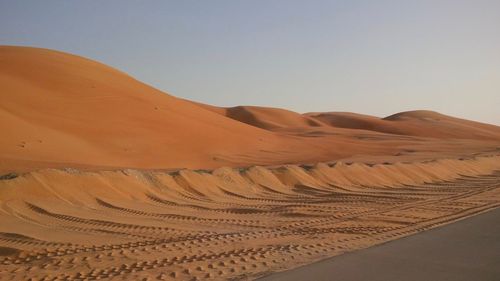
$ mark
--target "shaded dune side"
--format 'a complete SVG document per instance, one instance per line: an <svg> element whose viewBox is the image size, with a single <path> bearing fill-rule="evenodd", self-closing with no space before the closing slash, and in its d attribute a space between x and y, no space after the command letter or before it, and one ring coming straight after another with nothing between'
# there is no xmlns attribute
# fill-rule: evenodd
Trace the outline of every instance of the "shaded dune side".
<svg viewBox="0 0 500 281"><path fill-rule="evenodd" d="M348 164L340 162L332 164L321 163L314 165L289 165L271 168L256 166L242 169L220 168L212 171L204 170L182 170L174 172L163 172L128 170L114 171L86 172L50 169L33 172L11 179L0 181L0 195L1 213L12 214L26 208L25 202L30 202L54 209L78 206L89 208L100 206L97 199L115 203L119 205L124 202L137 201L150 202L152 197L178 204L191 204L194 199L202 207L204 201L231 205L237 201L240 205L251 204L254 200L267 199L281 200L302 194L332 192L336 190L349 191L362 191L369 187L381 191L402 186L409 186L450 181L462 177L489 174L496 170L500 170L500 156L486 156L467 159L444 159L424 162L365 165L358 163Z"/></svg>

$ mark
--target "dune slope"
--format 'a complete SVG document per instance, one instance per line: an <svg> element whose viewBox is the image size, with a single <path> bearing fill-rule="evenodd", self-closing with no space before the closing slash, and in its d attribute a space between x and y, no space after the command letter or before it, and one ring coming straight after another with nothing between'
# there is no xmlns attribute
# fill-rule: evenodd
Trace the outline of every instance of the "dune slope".
<svg viewBox="0 0 500 281"><path fill-rule="evenodd" d="M167 168L186 167L213 167L231 163L220 159L227 155L241 155L247 158L243 162L256 161L260 150L273 150L286 145L292 147L297 142L219 115L188 102L171 96L144 84L121 72L96 62L76 56L44 49L0 46L0 99L0 128L4 133L0 141L0 162L5 166L61 166L87 165L117 167Z"/></svg>
<svg viewBox="0 0 500 281"><path fill-rule="evenodd" d="M139 168L144 169L211 168L223 166L274 165L293 163L313 163L338 159L376 161L378 157L398 157L397 161L434 157L437 152L444 157L469 155L473 153L492 153L498 149L500 137L499 127L449 117L435 113L424 113L403 113L383 119L361 115L342 113L300 114L283 109L247 106L223 108L201 104L177 98L142 83L122 72L97 62L77 56L51 50L25 47L0 46L0 129L2 133L0 140L0 172L69 167L85 169Z"/></svg>
<svg viewBox="0 0 500 281"><path fill-rule="evenodd" d="M217 113L252 126L272 131L296 131L301 130L330 131L338 128L369 131L380 133L445 139L456 138L454 139L500 140L500 127L452 117L432 111L418 110L399 113L383 118L348 112L321 112L301 114L292 111L276 108L252 106L241 106L225 108L201 105L205 108Z"/></svg>
<svg viewBox="0 0 500 281"><path fill-rule="evenodd" d="M431 111L420 110L403 112L383 118L379 118L365 115L350 113L333 112L329 113L309 113L305 115L334 127L369 130L384 133L403 135L438 138L479 139L500 140L500 128L497 126L456 118Z"/></svg>
<svg viewBox="0 0 500 281"><path fill-rule="evenodd" d="M382 118L350 113L315 113L301 114L283 109L249 106L226 108L211 106L177 98L142 83L122 72L88 59L51 50L5 46L0 48L0 231L0 280L249 280L270 272L282 270L346 252L367 247L435 227L500 206L500 128L426 111L405 112Z"/></svg>

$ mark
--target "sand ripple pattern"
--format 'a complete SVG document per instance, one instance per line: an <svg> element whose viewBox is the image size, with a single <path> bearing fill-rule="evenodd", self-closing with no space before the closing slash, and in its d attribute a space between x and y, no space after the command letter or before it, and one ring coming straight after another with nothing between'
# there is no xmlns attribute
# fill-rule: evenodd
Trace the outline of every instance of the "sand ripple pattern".
<svg viewBox="0 0 500 281"><path fill-rule="evenodd" d="M73 170L43 170L0 180L0 280L251 280L263 275L392 240L438 226L500 206L500 156L454 159L415 163L389 163L373 165L342 163L272 167L255 167L240 169L223 168L215 170L147 171L128 170L118 171L84 172Z"/></svg>

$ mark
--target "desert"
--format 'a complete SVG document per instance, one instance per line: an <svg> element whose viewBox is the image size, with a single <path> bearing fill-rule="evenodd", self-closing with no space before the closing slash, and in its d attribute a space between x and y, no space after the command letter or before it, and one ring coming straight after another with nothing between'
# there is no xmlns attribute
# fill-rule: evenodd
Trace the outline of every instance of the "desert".
<svg viewBox="0 0 500 281"><path fill-rule="evenodd" d="M149 86L121 71L87 58L48 49L14 46L0 46L0 280L250 280L327 258L391 241L491 210L500 206L500 127L453 117L427 110L406 111L382 118L349 112L314 112L302 114L279 108L256 106L219 107L179 98Z"/></svg>

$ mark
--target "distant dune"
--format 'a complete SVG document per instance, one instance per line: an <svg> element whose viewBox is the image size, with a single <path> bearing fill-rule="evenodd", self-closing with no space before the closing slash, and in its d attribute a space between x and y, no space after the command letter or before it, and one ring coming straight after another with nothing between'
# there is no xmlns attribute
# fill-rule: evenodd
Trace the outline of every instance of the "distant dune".
<svg viewBox="0 0 500 281"><path fill-rule="evenodd" d="M253 106L240 106L225 108L211 106L200 104L200 106L235 120L263 129L273 131L281 129L294 128L298 128L321 127L326 125L308 116L284 109Z"/></svg>
<svg viewBox="0 0 500 281"><path fill-rule="evenodd" d="M223 108L196 103L174 97L138 81L124 73L97 62L73 55L45 49L4 46L0 48L0 128L3 133L0 143L0 171L20 171L51 167L71 167L91 169L104 168L134 168L153 169L192 168L214 168L222 166L275 165L287 163L310 163L364 156L368 161L376 156L393 156L411 153L407 158L425 158L429 151L450 155L494 151L500 139L500 127L455 118L431 112L417 111L396 114L383 119L351 113L315 113L301 114L282 109L250 106Z"/></svg>
<svg viewBox="0 0 500 281"><path fill-rule="evenodd" d="M336 112L326 113L308 113L306 115L331 126L343 128L369 130L383 133L425 137L440 138L475 139L482 140L486 139L491 140L500 140L500 128L497 126L451 117L433 111L417 110L415 111L402 112L381 119L376 117L351 113L340 113Z"/></svg>
<svg viewBox="0 0 500 281"><path fill-rule="evenodd" d="M301 114L292 111L276 108L249 106L242 106L223 108L201 105L208 109L233 119L253 126L272 131L282 131L288 129L305 129L328 130L328 127L363 130L392 134L414 136L438 138L477 139L500 140L500 127L448 116L433 111L419 110L398 113L384 118L380 118L372 116L346 112L320 112Z"/></svg>

